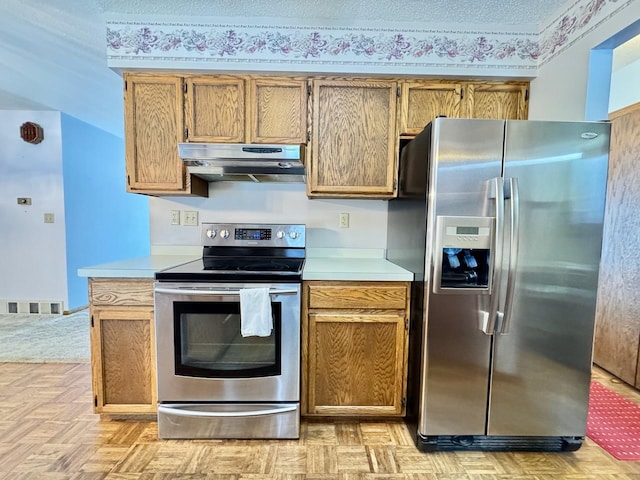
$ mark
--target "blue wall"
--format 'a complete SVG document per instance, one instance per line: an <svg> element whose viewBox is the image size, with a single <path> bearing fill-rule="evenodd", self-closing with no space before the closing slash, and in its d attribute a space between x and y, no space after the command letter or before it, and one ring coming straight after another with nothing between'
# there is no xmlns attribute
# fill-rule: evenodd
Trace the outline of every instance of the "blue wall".
<svg viewBox="0 0 640 480"><path fill-rule="evenodd" d="M65 114L61 114L66 246L69 305L66 309L74 309L88 304L87 279L77 275L78 268L124 259L149 255L150 246L149 223L149 201L145 195L126 193L124 150L124 140Z"/></svg>

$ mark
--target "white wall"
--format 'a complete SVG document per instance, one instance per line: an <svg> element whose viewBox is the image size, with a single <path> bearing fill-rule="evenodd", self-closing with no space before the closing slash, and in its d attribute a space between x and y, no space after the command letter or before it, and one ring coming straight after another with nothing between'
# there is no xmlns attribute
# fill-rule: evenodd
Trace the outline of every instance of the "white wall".
<svg viewBox="0 0 640 480"><path fill-rule="evenodd" d="M64 201L60 112L47 111L16 111L0 110L0 219L2 223L0 231L0 300L44 300L67 302ZM24 142L19 135L20 126L27 121L38 123L44 130L44 141L35 145ZM17 197L30 197L33 205L23 206L17 204ZM55 223L44 223L44 212L54 213Z"/></svg>
<svg viewBox="0 0 640 480"><path fill-rule="evenodd" d="M170 210L198 210L200 222L242 222L246 223L261 222L302 223L307 225L307 247L358 248L386 248L387 202L383 200L367 200L313 199L307 198L304 184L258 184L247 182L220 182L209 184L209 198L193 198L171 197L150 199L151 245L200 245L200 227L170 225ZM350 213L350 228L338 228L338 215L343 212Z"/></svg>
<svg viewBox="0 0 640 480"><path fill-rule="evenodd" d="M574 41L572 45L539 67L538 77L531 81L531 92L529 108L529 118L537 120L585 120L585 115L587 92L587 85L589 74L589 58L592 49L624 29L640 18L640 1L630 2L627 7L619 10L607 20L601 23L593 30L589 31Z"/></svg>
<svg viewBox="0 0 640 480"><path fill-rule="evenodd" d="M638 102L640 102L640 61L636 61L614 72L612 76L609 101L609 112L613 112L620 109Z"/></svg>

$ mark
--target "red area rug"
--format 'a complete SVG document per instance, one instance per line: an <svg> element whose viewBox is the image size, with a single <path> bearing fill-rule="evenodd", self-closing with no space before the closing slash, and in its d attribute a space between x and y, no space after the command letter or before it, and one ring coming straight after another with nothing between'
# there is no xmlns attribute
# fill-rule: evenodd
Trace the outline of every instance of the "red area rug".
<svg viewBox="0 0 640 480"><path fill-rule="evenodd" d="M640 406L626 399L593 380L591 384L587 426L587 436L616 458L620 460L640 460Z"/></svg>

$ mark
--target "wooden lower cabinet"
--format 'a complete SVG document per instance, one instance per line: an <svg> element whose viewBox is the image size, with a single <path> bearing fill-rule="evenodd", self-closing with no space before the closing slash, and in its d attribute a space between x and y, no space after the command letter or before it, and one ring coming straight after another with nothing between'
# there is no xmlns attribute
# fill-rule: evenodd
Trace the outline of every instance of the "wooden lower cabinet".
<svg viewBox="0 0 640 480"><path fill-rule="evenodd" d="M403 416L405 412L409 294L409 282L305 282L303 289L303 308L302 409L305 416Z"/></svg>
<svg viewBox="0 0 640 480"><path fill-rule="evenodd" d="M155 363L155 349L153 295L153 284L151 280L124 279L90 279L91 349L92 379L95 413L116 414L127 414L156 413L157 403Z"/></svg>
<svg viewBox="0 0 640 480"><path fill-rule="evenodd" d="M640 390L640 295L634 290L640 279L638 268L638 250L640 243L637 227L640 222L640 171L636 163L640 153L640 102L609 114L612 128L604 225L604 231L597 300L594 351L594 363L636 388Z"/></svg>

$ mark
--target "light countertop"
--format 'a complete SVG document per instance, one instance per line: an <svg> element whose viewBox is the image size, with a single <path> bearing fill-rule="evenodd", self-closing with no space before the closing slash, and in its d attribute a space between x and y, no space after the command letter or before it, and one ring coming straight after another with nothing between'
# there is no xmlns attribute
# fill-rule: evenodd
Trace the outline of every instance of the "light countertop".
<svg viewBox="0 0 640 480"><path fill-rule="evenodd" d="M167 268L179 265L200 258L200 255L169 255L159 254L143 257L139 257L92 266L82 268L78 269L78 276L83 277L142 278L154 278L155 272Z"/></svg>
<svg viewBox="0 0 640 480"><path fill-rule="evenodd" d="M307 248L305 266L303 272L303 280L348 281L410 281L414 278L412 273L386 260L382 249L363 249ZM200 254L196 254L194 250L183 251L179 254L167 249L152 249L152 255L86 267L78 269L78 275L82 277L141 278L153 278L156 271L175 266L200 258Z"/></svg>
<svg viewBox="0 0 640 480"><path fill-rule="evenodd" d="M384 259L384 249L360 249L308 248L303 275L303 280L348 281L413 281L412 273Z"/></svg>

